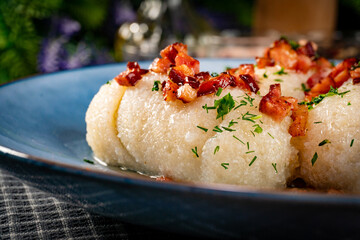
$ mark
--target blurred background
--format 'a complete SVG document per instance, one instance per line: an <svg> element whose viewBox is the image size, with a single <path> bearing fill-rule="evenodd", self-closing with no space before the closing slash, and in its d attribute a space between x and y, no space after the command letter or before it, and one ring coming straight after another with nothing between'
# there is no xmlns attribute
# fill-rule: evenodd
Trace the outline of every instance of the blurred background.
<svg viewBox="0 0 360 240"><path fill-rule="evenodd" d="M0 83L5 83L26 76L113 62L152 59L158 56L161 49L167 45L176 41L187 43L190 54L196 57L227 58L251 58L262 55L265 48L276 39L283 35L295 40L306 39L315 41L319 46L320 55L335 59L360 56L360 0L303 0L299 1L277 0L228 0L224 1L206 0L137 0L133 1L127 0L0 0Z"/></svg>

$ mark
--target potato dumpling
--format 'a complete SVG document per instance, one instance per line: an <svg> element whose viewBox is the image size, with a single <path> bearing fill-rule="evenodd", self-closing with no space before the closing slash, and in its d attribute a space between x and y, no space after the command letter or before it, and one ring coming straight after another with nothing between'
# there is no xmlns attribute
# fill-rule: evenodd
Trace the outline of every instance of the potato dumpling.
<svg viewBox="0 0 360 240"><path fill-rule="evenodd" d="M291 122L290 117L286 117L281 123L276 122L269 117L259 112L258 108L260 97L254 94L252 104L247 104L229 113L220 125L222 132L218 132L214 137L208 140L204 146L202 153L202 166L201 164L202 175L201 180L205 182L222 183L273 188L285 188L292 176L298 164L297 150L290 143L291 136L288 132L288 128ZM249 97L239 90L237 90L238 94L231 92L237 96L242 96ZM228 131L222 127L229 127ZM237 100L244 100L244 97L242 97Z"/></svg>
<svg viewBox="0 0 360 240"><path fill-rule="evenodd" d="M353 85L351 80L350 80L338 89L338 93L350 92L343 94L326 97L309 112L307 135L296 140L300 152L301 168L301 175L307 183L317 188L324 189L339 189L347 191L360 191L360 158L359 154L360 150L360 120L360 86Z"/></svg>

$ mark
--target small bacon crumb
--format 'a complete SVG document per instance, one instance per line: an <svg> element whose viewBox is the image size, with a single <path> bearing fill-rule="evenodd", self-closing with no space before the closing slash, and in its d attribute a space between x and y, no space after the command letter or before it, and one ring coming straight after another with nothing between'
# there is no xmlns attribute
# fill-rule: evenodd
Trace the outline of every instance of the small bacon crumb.
<svg viewBox="0 0 360 240"><path fill-rule="evenodd" d="M274 85L270 85L270 89L268 94L267 94L263 97L262 98L259 105L259 111L268 115L274 119L275 121L280 122L287 116L291 113L289 112L294 109L297 105L297 101L295 98L291 97L285 97L281 96L281 88L280 84L272 84Z"/></svg>
<svg viewBox="0 0 360 240"><path fill-rule="evenodd" d="M304 105L298 105L296 110L293 110L291 117L293 121L288 130L289 134L294 137L303 136L305 136L306 132L306 127L308 116L308 108Z"/></svg>
<svg viewBox="0 0 360 240"><path fill-rule="evenodd" d="M117 76L114 78L119 85L124 86L135 86L136 83L141 79L144 74L148 73L148 70L142 69L140 69L140 67L138 63L136 62L128 62L127 66L127 70L121 73Z"/></svg>
<svg viewBox="0 0 360 240"><path fill-rule="evenodd" d="M181 100L185 103L187 103L191 102L196 99L197 95L197 91L188 84L186 84L178 88L177 93L177 98Z"/></svg>

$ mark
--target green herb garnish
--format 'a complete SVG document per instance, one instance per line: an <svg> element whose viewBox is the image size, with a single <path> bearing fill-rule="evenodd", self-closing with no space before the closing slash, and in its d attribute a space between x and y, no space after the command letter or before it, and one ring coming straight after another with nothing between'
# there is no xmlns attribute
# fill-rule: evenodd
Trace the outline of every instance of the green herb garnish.
<svg viewBox="0 0 360 240"><path fill-rule="evenodd" d="M206 132L208 131L208 129L200 126L198 126L196 127Z"/></svg>
<svg viewBox="0 0 360 240"><path fill-rule="evenodd" d="M303 82L301 85L303 91L305 92L309 92L310 90L310 88L307 88L305 84Z"/></svg>
<svg viewBox="0 0 360 240"><path fill-rule="evenodd" d="M268 132L268 135L273 139L275 138Z"/></svg>
<svg viewBox="0 0 360 240"><path fill-rule="evenodd" d="M234 135L233 134L233 138L234 138L240 142L245 145L245 143Z"/></svg>
<svg viewBox="0 0 360 240"><path fill-rule="evenodd" d="M217 110L217 115L216 119L220 118L220 116L223 120L223 116L229 113L235 106L235 102L233 99L233 98L229 92L227 95L226 94L223 98L214 101L214 106Z"/></svg>
<svg viewBox="0 0 360 240"><path fill-rule="evenodd" d="M213 107L208 107L206 103L204 106L201 107L206 110L207 114L208 112L208 110L211 109L216 109L216 107L212 106Z"/></svg>
<svg viewBox="0 0 360 240"><path fill-rule="evenodd" d="M275 82L283 82L283 80L281 79L274 79Z"/></svg>
<svg viewBox="0 0 360 240"><path fill-rule="evenodd" d="M277 166L277 163L272 163L272 165L274 169L276 174L278 173L277 168L276 164Z"/></svg>
<svg viewBox="0 0 360 240"><path fill-rule="evenodd" d="M249 162L249 166L250 166L254 163L257 158L257 156L254 156L254 157L250 163Z"/></svg>
<svg viewBox="0 0 360 240"><path fill-rule="evenodd" d="M237 122L236 122L232 119L229 123L228 127L234 126L232 125L239 123Z"/></svg>
<svg viewBox="0 0 360 240"><path fill-rule="evenodd" d="M214 150L214 155L219 151L220 147L221 146L216 146Z"/></svg>
<svg viewBox="0 0 360 240"><path fill-rule="evenodd" d="M247 148L249 151L249 142L245 143L247 144Z"/></svg>
<svg viewBox="0 0 360 240"><path fill-rule="evenodd" d="M313 167L318 158L318 155L316 151L311 160L311 161Z"/></svg>
<svg viewBox="0 0 360 240"><path fill-rule="evenodd" d="M220 96L223 89L220 87L219 87L215 95L218 96Z"/></svg>
<svg viewBox="0 0 360 240"><path fill-rule="evenodd" d="M321 121L317 121L319 122L314 122L314 124L319 124L323 122Z"/></svg>
<svg viewBox="0 0 360 240"><path fill-rule="evenodd" d="M227 165L228 167L229 165L229 163L221 163L221 165L224 169L228 169Z"/></svg>
<svg viewBox="0 0 360 240"><path fill-rule="evenodd" d="M160 81L154 81L153 88L152 86L152 91L159 91L159 87Z"/></svg>
<svg viewBox="0 0 360 240"><path fill-rule="evenodd" d="M278 71L273 74L276 75L286 75L289 74L284 71L284 67L280 67L282 68Z"/></svg>
<svg viewBox="0 0 360 240"><path fill-rule="evenodd" d="M255 132L259 134L263 132L263 130L260 126L259 124L256 124L251 127L255 127L254 132Z"/></svg>
<svg viewBox="0 0 360 240"><path fill-rule="evenodd" d="M352 139L350 145L350 147L352 147L354 142L354 139Z"/></svg>
<svg viewBox="0 0 360 240"><path fill-rule="evenodd" d="M266 71L263 75L264 78L268 78L268 74L267 76Z"/></svg>
<svg viewBox="0 0 360 240"><path fill-rule="evenodd" d="M214 132L219 132L220 133L224 131L218 127L220 126L215 126L213 129Z"/></svg>
<svg viewBox="0 0 360 240"><path fill-rule="evenodd" d="M193 153L194 153L196 157L200 157L199 156L197 152L197 147L193 148L195 149L191 149Z"/></svg>
<svg viewBox="0 0 360 240"><path fill-rule="evenodd" d="M255 152L256 151L249 151L247 152L244 153L247 154Z"/></svg>
<svg viewBox="0 0 360 240"><path fill-rule="evenodd" d="M351 102L348 102L347 105L350 106L351 104Z"/></svg>
<svg viewBox="0 0 360 240"><path fill-rule="evenodd" d="M83 161L90 164L94 164L94 161L90 160L84 158Z"/></svg>
<svg viewBox="0 0 360 240"><path fill-rule="evenodd" d="M318 144L318 146L322 146L328 143L332 143L327 139L324 140Z"/></svg>
<svg viewBox="0 0 360 240"><path fill-rule="evenodd" d="M334 89L331 85L329 92L325 94L321 94L318 96L314 98L309 102L305 102L305 101L299 103L299 105L307 105L309 110L313 109L314 105L316 105L320 103L324 98L336 95L338 95L342 97L347 93L351 91L350 90L343 92L339 93L338 90L339 89Z"/></svg>
<svg viewBox="0 0 360 240"><path fill-rule="evenodd" d="M220 75L219 74L215 72L212 72L211 75L212 77L216 77Z"/></svg>
<svg viewBox="0 0 360 240"><path fill-rule="evenodd" d="M235 131L237 130L226 127L222 126L223 129L230 132Z"/></svg>

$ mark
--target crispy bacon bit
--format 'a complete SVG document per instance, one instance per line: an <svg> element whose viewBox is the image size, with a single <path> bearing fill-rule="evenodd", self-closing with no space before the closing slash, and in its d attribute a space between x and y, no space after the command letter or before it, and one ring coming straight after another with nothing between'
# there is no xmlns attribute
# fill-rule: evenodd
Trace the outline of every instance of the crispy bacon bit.
<svg viewBox="0 0 360 240"><path fill-rule="evenodd" d="M155 72L160 73L167 73L170 67L175 66L187 65L193 72L192 76L193 75L199 72L199 61L191 57L187 54L187 46L181 43L175 43L168 46L160 52L160 54L162 58L156 58L150 66L150 69Z"/></svg>
<svg viewBox="0 0 360 240"><path fill-rule="evenodd" d="M289 115L290 111L294 109L297 105L297 101L295 98L289 97L285 97L281 96L281 88L280 84L274 84L270 86L270 88L269 93L264 96L261 100L259 106L259 111L268 115L274 119L276 121L281 122L285 117Z"/></svg>
<svg viewBox="0 0 360 240"><path fill-rule="evenodd" d="M127 66L127 70L121 73L117 76L114 78L120 86L135 86L136 82L142 78L142 75L146 74L148 71L149 70L141 69L138 63L136 62L128 62Z"/></svg>
<svg viewBox="0 0 360 240"><path fill-rule="evenodd" d="M209 80L211 77L211 76L209 72L201 72L197 74L196 73L194 77L201 83L201 82Z"/></svg>
<svg viewBox="0 0 360 240"><path fill-rule="evenodd" d="M306 132L306 127L308 116L308 108L304 105L298 105L293 111L291 117L293 121L288 130L289 134L294 137L303 136L305 136Z"/></svg>
<svg viewBox="0 0 360 240"><path fill-rule="evenodd" d="M300 47L296 50L298 53L309 57L314 57L316 54L316 52L312 43L313 42L307 41L305 45Z"/></svg>
<svg viewBox="0 0 360 240"><path fill-rule="evenodd" d="M357 64L357 60L354 58L348 58L350 59L346 59L335 67L332 70L329 74L311 87L310 83L309 85L311 89L307 94L306 92L306 96L305 100L309 101L313 98L321 94L327 93L330 89L330 87L338 88L352 76L350 75L356 76L355 69L353 69L355 64ZM314 81L314 83L317 79L315 80L311 79L313 80L308 80L308 83Z"/></svg>
<svg viewBox="0 0 360 240"><path fill-rule="evenodd" d="M171 68L168 75L169 75L169 77L172 81L180 86L185 84L186 78L188 76L193 76L193 71L186 65L185 64Z"/></svg>
<svg viewBox="0 0 360 240"><path fill-rule="evenodd" d="M197 95L198 97L216 92L220 87L222 88L226 88L226 87L235 83L235 77L227 73L221 73L219 76L211 78L208 80L201 83L198 90Z"/></svg>
<svg viewBox="0 0 360 240"><path fill-rule="evenodd" d="M172 64L170 60L167 58L156 58L152 63L149 68L153 71L157 73L167 73L168 70Z"/></svg>
<svg viewBox="0 0 360 240"><path fill-rule="evenodd" d="M360 78L356 78L358 79L353 79L353 84L356 85L354 84L359 84L360 82Z"/></svg>
<svg viewBox="0 0 360 240"><path fill-rule="evenodd" d="M248 74L244 74L240 75L240 78L246 83L249 88L250 88L251 92L257 93L259 91L259 87L252 76Z"/></svg>
<svg viewBox="0 0 360 240"><path fill-rule="evenodd" d="M275 61L275 63L276 63L285 68L290 69L296 69L297 63L297 59L298 55L296 51L292 49L291 45L289 44L287 40L283 39L274 42L274 47L270 48L269 51L269 57Z"/></svg>
<svg viewBox="0 0 360 240"><path fill-rule="evenodd" d="M195 74L199 73L200 68L200 64L199 61L189 56L185 53L181 52L179 52L175 59L175 64L176 66L185 65L189 67L193 72L193 74Z"/></svg>
<svg viewBox="0 0 360 240"><path fill-rule="evenodd" d="M177 91L179 87L178 85L170 80L167 80L165 83L164 87L163 85L163 92L164 100L167 101L175 101L177 98Z"/></svg>
<svg viewBox="0 0 360 240"><path fill-rule="evenodd" d="M261 69L266 67L269 66L273 66L275 65L275 61L273 59L265 57L256 57L256 61L257 67Z"/></svg>
<svg viewBox="0 0 360 240"><path fill-rule="evenodd" d="M186 84L182 86L177 90L177 98L181 100L185 103L191 102L192 101L196 99L197 95L197 91L188 84Z"/></svg>
<svg viewBox="0 0 360 240"><path fill-rule="evenodd" d="M163 181L168 182L173 181L170 177L160 176L158 178L157 176L155 180L158 181L165 182Z"/></svg>

